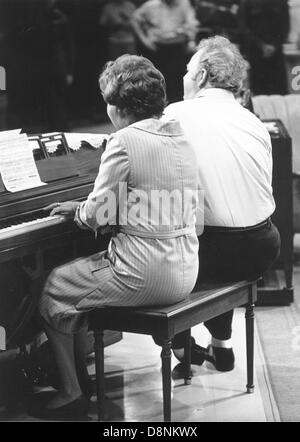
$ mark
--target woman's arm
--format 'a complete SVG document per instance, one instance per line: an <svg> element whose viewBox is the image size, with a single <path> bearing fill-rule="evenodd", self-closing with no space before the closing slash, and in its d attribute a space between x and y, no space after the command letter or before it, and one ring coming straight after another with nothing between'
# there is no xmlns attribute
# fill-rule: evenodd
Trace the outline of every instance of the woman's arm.
<svg viewBox="0 0 300 442"><path fill-rule="evenodd" d="M95 231L100 227L103 227L108 225L113 226L118 224L118 215L120 190L126 186L129 178L129 167L127 151L125 146L121 145L120 141L117 135L112 135L107 143L106 149L101 158L101 162L98 175L95 181L93 190L85 202L81 203L76 210L75 221L80 227L87 227Z"/></svg>

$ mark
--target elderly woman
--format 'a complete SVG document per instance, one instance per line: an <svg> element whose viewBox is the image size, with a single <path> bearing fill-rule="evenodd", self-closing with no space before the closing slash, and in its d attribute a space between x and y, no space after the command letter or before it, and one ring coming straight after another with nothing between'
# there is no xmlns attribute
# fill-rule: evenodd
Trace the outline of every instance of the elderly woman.
<svg viewBox="0 0 300 442"><path fill-rule="evenodd" d="M61 379L60 390L44 408L36 413L39 417L52 419L81 418L87 414L88 400L91 395L86 367L84 346L86 331L86 311L97 307L112 306L169 305L184 299L192 290L198 274L198 243L195 226L197 175L196 158L177 121L170 119L161 119L166 100L165 81L162 75L149 60L138 56L123 55L113 62L109 62L100 78L100 87L107 106L107 112L117 131L109 138L93 190L84 203L70 202L52 205L52 214L62 214L73 218L80 227L95 230L106 225L112 225L114 231L107 251L77 260L57 268L51 273L45 285L39 307L46 331L53 348Z"/></svg>

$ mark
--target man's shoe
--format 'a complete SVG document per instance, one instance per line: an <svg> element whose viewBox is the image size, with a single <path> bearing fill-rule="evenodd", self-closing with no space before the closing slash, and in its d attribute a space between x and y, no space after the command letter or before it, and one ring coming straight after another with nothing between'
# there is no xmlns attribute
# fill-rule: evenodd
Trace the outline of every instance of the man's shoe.
<svg viewBox="0 0 300 442"><path fill-rule="evenodd" d="M201 366L206 359L207 349L196 344L195 340L192 336L191 339L191 364ZM183 365L184 357L179 357L176 353L176 349L172 349L175 356L180 362L180 363L176 365L172 371L172 379L177 380L175 379L180 379L184 378L184 367ZM193 376L193 371L191 368L190 375Z"/></svg>
<svg viewBox="0 0 300 442"><path fill-rule="evenodd" d="M234 354L232 348L221 348L210 345L206 348L197 345L194 338L191 338L191 364L197 365L201 366L205 360L213 364L218 371L222 372L226 372L234 370L235 359ZM183 357L178 357L174 351L175 357L181 362L174 368L173 373L174 379L178 379L183 377Z"/></svg>
<svg viewBox="0 0 300 442"><path fill-rule="evenodd" d="M234 354L232 348L222 348L209 345L206 350L206 360L212 363L218 371L222 372L226 372L231 371L234 369L235 359Z"/></svg>
<svg viewBox="0 0 300 442"><path fill-rule="evenodd" d="M197 365L201 366L202 365L206 358L207 349L196 344L195 340L192 336L191 339L191 364ZM184 361L184 357L180 357L176 355L176 349L172 349L175 356L181 363Z"/></svg>

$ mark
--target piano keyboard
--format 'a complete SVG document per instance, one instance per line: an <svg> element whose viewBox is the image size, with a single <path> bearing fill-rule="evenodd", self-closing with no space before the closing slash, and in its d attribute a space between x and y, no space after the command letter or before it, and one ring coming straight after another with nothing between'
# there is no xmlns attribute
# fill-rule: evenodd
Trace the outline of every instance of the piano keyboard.
<svg viewBox="0 0 300 442"><path fill-rule="evenodd" d="M13 220L7 220L4 222L0 223L0 240L6 239L14 236L23 234L62 223L66 221L65 217L59 215L49 216L47 212L42 211L38 211L20 217Z"/></svg>

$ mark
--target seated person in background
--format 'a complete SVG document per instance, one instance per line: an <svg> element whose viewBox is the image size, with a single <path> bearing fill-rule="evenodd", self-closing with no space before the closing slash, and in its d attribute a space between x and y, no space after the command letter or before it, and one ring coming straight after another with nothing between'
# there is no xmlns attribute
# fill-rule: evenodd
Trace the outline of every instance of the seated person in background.
<svg viewBox="0 0 300 442"><path fill-rule="evenodd" d="M103 306L134 306L169 305L184 299L194 287L198 272L198 241L195 229L196 202L194 198L197 187L197 170L195 153L187 141L177 121L161 119L166 102L165 79L149 60L136 56L125 55L107 64L100 78L100 87L107 106L107 112L117 131L108 140L93 190L85 202L66 202L52 205L52 214L62 214L74 219L80 227L94 230L107 225L113 226L113 234L107 251L73 261L53 270L46 283L40 301L39 308L50 343L53 349L61 380L60 390L44 408L32 411L34 415L45 419L82 418L87 414L88 400L91 395L90 384L85 362L86 311ZM154 196L161 191L171 197L176 191L177 203L170 211L170 205L162 205L159 196ZM184 198L183 192L190 193L192 198ZM182 210L183 201L187 210Z"/></svg>
<svg viewBox="0 0 300 442"><path fill-rule="evenodd" d="M169 105L165 111L165 115L178 119L197 156L200 188L204 190L204 233L199 238L199 281L230 282L241 280L255 280L263 274L277 257L280 246L280 237L277 229L272 223L270 218L275 208L272 190L272 147L269 133L259 119L240 104L235 98L241 87L246 74L246 63L236 46L224 37L216 36L201 41L197 52L189 62L184 80L184 101ZM192 342L192 363L201 365L206 358L213 362L217 370L228 371L234 369L234 356L231 341L233 310L204 323L212 335L212 344L207 350ZM182 335L176 335L173 344L175 356L181 361L183 356L183 344Z"/></svg>

